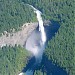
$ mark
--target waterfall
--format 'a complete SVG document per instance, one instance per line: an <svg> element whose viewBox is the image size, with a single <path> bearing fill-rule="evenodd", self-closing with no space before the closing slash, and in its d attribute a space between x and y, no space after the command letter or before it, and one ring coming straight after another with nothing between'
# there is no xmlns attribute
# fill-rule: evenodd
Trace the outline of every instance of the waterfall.
<svg viewBox="0 0 75 75"><path fill-rule="evenodd" d="M39 30L41 33L41 37L43 44L46 42L46 37L44 29L43 22L41 15L42 14L39 10L35 8L31 5L28 6L30 6L34 9L34 13L36 13L38 22L39 22Z"/></svg>
<svg viewBox="0 0 75 75"><path fill-rule="evenodd" d="M33 8L34 12L35 13L36 13L39 26L39 30L37 30L41 33L39 34L40 36L40 40L37 41L36 37L37 38L38 37L37 33L32 33L37 35L32 35L31 33L31 36L28 40L26 44L26 49L32 52L36 59L36 61L34 65L33 66L33 67L41 62L42 58L43 51L45 48L46 36L43 24L43 22L41 14L42 14L39 10L35 8L31 5L27 4L29 6ZM33 75L33 71L31 70L27 70L25 74L28 75ZM22 73L18 75L22 75L21 74L23 75L24 74ZM36 45L36 43L38 44L40 45ZM34 39L34 37L35 37L35 38Z"/></svg>
<svg viewBox="0 0 75 75"><path fill-rule="evenodd" d="M41 38L43 45L45 43L46 39L45 31L44 30L43 21L41 16L41 12L38 10L33 11L37 14L37 19L39 23L39 30L41 33Z"/></svg>
<svg viewBox="0 0 75 75"><path fill-rule="evenodd" d="M39 30L41 33L41 40L38 40L42 43L39 43L43 45L42 46L45 44L46 40L46 36L43 24L43 20L41 14L42 14L41 11L40 11L32 6L33 5L26 4L33 8L34 12L35 14L36 12L38 22L39 24ZM38 52L37 50L36 52Z"/></svg>

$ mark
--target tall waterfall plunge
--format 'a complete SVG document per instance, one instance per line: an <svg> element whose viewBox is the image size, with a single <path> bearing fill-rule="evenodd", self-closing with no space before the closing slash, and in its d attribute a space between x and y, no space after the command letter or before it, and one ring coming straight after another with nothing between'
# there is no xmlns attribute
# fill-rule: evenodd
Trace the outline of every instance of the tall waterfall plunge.
<svg viewBox="0 0 75 75"><path fill-rule="evenodd" d="M36 13L38 22L39 24L39 28L40 34L38 36L40 35L39 39L40 38L39 40L38 40L41 47L43 47L46 41L46 37L44 29L43 22L41 15L42 13L31 5L27 4L34 9L34 13ZM26 43L26 49L30 51L35 55L33 56L37 56L39 51L38 50L38 46L36 46L36 43L38 42L34 43L34 46L32 50L31 47L29 48ZM36 40L39 38L35 39ZM36 37L35 35L34 37ZM32 39L33 39L33 38L32 37ZM33 41L32 40L32 42L33 42Z"/></svg>
<svg viewBox="0 0 75 75"><path fill-rule="evenodd" d="M27 40L26 45L26 49L32 53L35 57L35 61L36 60L34 65L33 66L33 67L41 62L42 58L43 51L45 48L46 36L43 24L43 21L41 15L42 13L31 5L27 4L29 6L33 8L34 12L35 13L36 13L39 26L38 32L37 30L33 31L29 38ZM28 75L33 75L33 71L31 70L27 70L25 74ZM23 73L18 74L21 75L23 75Z"/></svg>
<svg viewBox="0 0 75 75"><path fill-rule="evenodd" d="M32 6L30 5L34 10L35 14L36 12L38 23L39 21L39 30L41 33L41 38L43 45L46 41L46 37L44 29L43 22L41 15L42 13L38 10Z"/></svg>

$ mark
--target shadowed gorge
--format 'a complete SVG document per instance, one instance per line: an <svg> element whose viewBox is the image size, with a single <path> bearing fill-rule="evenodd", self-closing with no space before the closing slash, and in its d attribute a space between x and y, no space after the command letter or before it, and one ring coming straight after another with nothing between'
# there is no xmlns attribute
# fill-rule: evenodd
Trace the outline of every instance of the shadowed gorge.
<svg viewBox="0 0 75 75"><path fill-rule="evenodd" d="M36 57L34 56L29 61L26 67L22 71L24 73L27 72L27 75L33 75L34 74L35 70L40 70L41 69L44 72L45 69L46 73L48 75L52 74L52 75L68 75L65 70L63 70L63 68L60 67L60 66L59 67L57 63L52 63L52 60L49 61L48 58L45 56L45 54L43 55L41 63L38 63L38 61L36 62ZM47 40L45 45L47 45L48 40L51 40L53 36L54 37L56 32L58 31L59 27L61 26L59 24L58 22L51 20L51 22L49 26L44 26L45 27L46 38L47 38ZM29 36L30 37L34 36L34 34L36 35L35 38L37 37L37 34L40 37L40 34L39 34L40 32L39 32L39 27L37 27L37 29L34 30L31 35ZM42 55L41 53L41 49L37 49L40 50L40 51L38 51L39 54L37 55L37 57L40 57L40 54ZM35 41L34 37L33 39ZM39 47L39 45L37 45ZM32 38L31 39L32 40ZM38 41L37 42L38 43ZM35 33L36 33L36 34ZM39 40L39 39L38 40ZM31 41L30 42L31 42ZM39 52L40 52L40 53ZM60 73L59 73L60 72Z"/></svg>

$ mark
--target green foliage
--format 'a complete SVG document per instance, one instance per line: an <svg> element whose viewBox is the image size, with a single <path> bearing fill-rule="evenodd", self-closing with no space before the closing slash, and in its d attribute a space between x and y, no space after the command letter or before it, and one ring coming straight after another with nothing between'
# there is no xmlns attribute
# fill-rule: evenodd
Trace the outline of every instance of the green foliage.
<svg viewBox="0 0 75 75"><path fill-rule="evenodd" d="M4 32L2 31L6 31L10 32L10 28L11 29L15 28L16 31L20 29L18 28L24 24L24 23L28 22L32 22L36 21L36 17L32 9L25 4L22 3L17 0L0 0L0 33Z"/></svg>
<svg viewBox="0 0 75 75"><path fill-rule="evenodd" d="M26 66L28 57L29 55L27 51L20 46L10 47L11 46L8 47L6 46L1 49L0 50L0 75L18 75L21 71L23 68L24 67Z"/></svg>
<svg viewBox="0 0 75 75"><path fill-rule="evenodd" d="M46 75L46 73L41 71L42 70L35 70L34 75Z"/></svg>
<svg viewBox="0 0 75 75"><path fill-rule="evenodd" d="M73 17L74 15L74 5L73 7L74 3L73 5L74 1L70 0L66 1L68 0L22 0L22 2L24 2L30 4L34 6L41 11L44 18L48 20L53 20L60 21L64 21L65 17L67 21L68 18L71 18L73 21L74 19L70 17ZM72 14L71 15L71 13L72 13Z"/></svg>

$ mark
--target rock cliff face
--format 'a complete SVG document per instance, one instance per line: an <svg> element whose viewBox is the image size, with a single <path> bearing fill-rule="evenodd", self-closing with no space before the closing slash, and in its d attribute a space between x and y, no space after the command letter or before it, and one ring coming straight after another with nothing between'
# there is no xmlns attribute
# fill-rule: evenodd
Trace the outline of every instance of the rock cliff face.
<svg viewBox="0 0 75 75"><path fill-rule="evenodd" d="M36 28L38 25L38 23L28 23L24 24L21 28L21 30L17 32L8 33L5 31L4 30L5 34L0 37L0 47L7 46L5 45L10 46L8 45L13 46L15 45L15 44L23 46L27 38L34 29L36 29Z"/></svg>
<svg viewBox="0 0 75 75"><path fill-rule="evenodd" d="M0 47L7 46L5 45L10 46L8 45L13 46L15 46L15 44L23 46L25 43L28 37L34 29L36 29L38 25L38 22L34 22L36 23L28 23L22 24L24 25L20 28L21 30L17 32L12 31L14 32L10 33L6 33L8 32L4 31L5 34L0 37ZM45 25L49 24L49 20L48 23L46 20L44 23Z"/></svg>

